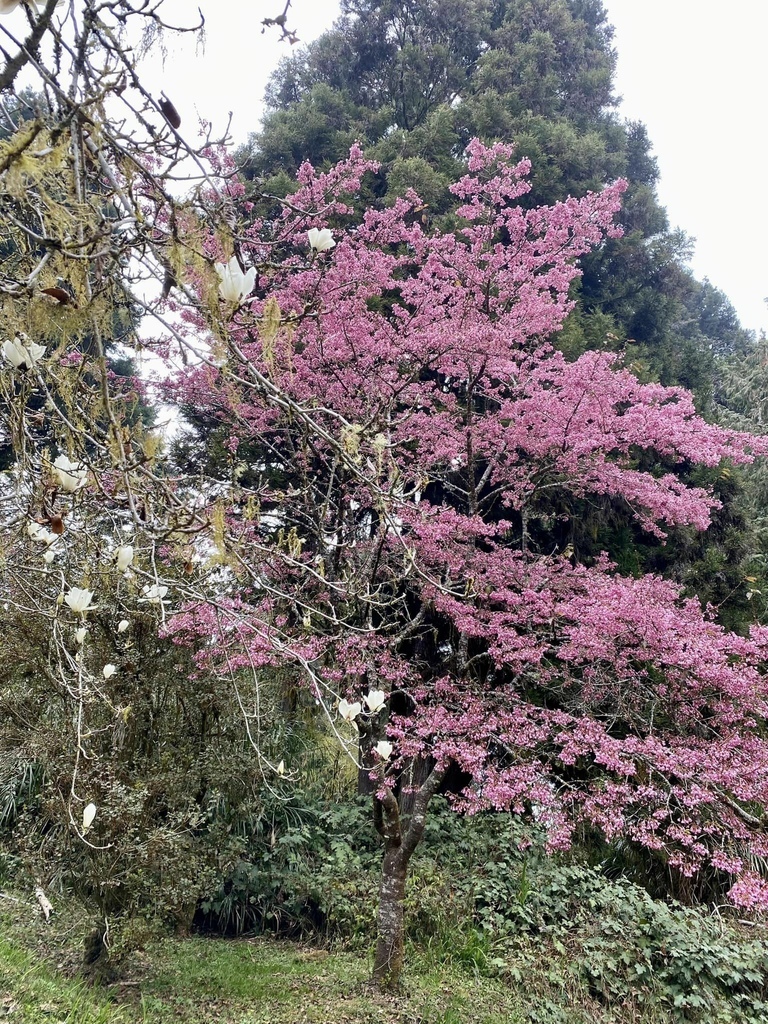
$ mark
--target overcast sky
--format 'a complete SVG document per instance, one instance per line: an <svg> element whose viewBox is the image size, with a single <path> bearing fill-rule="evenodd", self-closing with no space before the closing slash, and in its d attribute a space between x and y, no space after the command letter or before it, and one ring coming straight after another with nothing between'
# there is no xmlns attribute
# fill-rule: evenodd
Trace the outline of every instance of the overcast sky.
<svg viewBox="0 0 768 1024"><path fill-rule="evenodd" d="M746 327L768 330L768 308L763 300L768 294L768 76L765 69L768 46L768 4L761 0L603 0L616 32L614 41L618 54L617 93L623 96L622 114L646 123L662 173L658 192L672 223L697 239L692 267L698 278L706 276L729 296Z"/></svg>
<svg viewBox="0 0 768 1024"><path fill-rule="evenodd" d="M729 296L746 327L768 330L768 199L766 189L768 86L765 64L768 41L768 2L757 0L603 0L614 28L618 56L617 93L623 96L621 114L645 122L661 169L659 192L673 227L680 227L697 240L692 268L699 278L706 276ZM195 111L223 130L229 110L233 111L232 135L238 143L259 126L263 93L270 72L290 49L274 28L261 33L260 19L280 13L284 0L168 0L164 10L187 23L198 4L207 19L207 41L204 50L174 43L163 68L157 58L147 76L168 93L183 116L185 128L195 121ZM338 0L292 0L291 23L307 43L331 24L338 13Z"/></svg>

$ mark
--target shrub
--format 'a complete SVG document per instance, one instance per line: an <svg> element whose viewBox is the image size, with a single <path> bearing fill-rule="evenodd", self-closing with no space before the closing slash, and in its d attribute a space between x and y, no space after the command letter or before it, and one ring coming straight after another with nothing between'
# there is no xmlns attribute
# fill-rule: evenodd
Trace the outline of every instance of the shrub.
<svg viewBox="0 0 768 1024"><path fill-rule="evenodd" d="M612 1014L621 1006L657 1012L666 1020L755 1024L768 1020L768 950L762 930L756 936L710 913L655 900L641 887L625 879L609 879L593 867L570 860L558 864L542 854L536 830L513 816L489 814L461 818L438 798L427 826L427 839L415 856L406 895L407 937L432 962L450 962L482 975L500 973L537 993L531 1004L531 1021L557 1023L562 1017L563 991L568 990ZM367 947L375 936L375 897L379 881L379 850L364 798L327 806L316 800L276 803L262 819L273 824L250 837L245 851L215 892L203 901L197 921L205 927L232 934L254 929Z"/></svg>

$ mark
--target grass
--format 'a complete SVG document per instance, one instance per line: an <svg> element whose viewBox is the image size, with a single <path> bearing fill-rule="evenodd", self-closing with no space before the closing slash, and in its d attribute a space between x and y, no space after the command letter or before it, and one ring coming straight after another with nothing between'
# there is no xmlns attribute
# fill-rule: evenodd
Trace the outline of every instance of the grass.
<svg viewBox="0 0 768 1024"><path fill-rule="evenodd" d="M143 998L147 1021L196 1020L204 1023L228 1020L240 1024L392 1024L409 1021L424 1024L508 1024L524 1021L511 1002L517 999L499 983L489 979L476 979L460 972L441 970L411 972L403 998L382 997L367 990L370 966L366 957L342 953L330 953L293 943L262 938L227 942L197 938L171 944L165 943L149 952L155 958L152 978L144 987Z"/></svg>
<svg viewBox="0 0 768 1024"><path fill-rule="evenodd" d="M10 1024L95 1024L127 1024L135 1019L123 1009L110 1004L101 994L90 991L82 984L64 977L42 964L27 951L4 938L0 938L0 1018Z"/></svg>
<svg viewBox="0 0 768 1024"><path fill-rule="evenodd" d="M496 979L480 977L452 965L435 965L430 958L416 955L402 997L383 997L369 990L370 958L359 954L330 952L301 944L264 938L226 940L200 937L151 939L140 953L129 957L121 982L103 989L89 988L72 978L74 937L84 934L83 921L73 917L65 930L60 923L43 924L34 905L0 901L0 1021L16 1024L416 1024L524 1024L523 995Z"/></svg>
<svg viewBox="0 0 768 1024"><path fill-rule="evenodd" d="M103 988L86 987L74 977L89 922L82 909L73 904L60 905L49 924L43 921L35 901L11 900L0 897L0 1024L172 1024L552 1024L669 1024L671 1017L650 1007L616 1006L612 1011L594 1000L575 977L568 954L543 956L543 946L532 945L510 960L492 959L501 966L497 976L488 976L490 949L457 933L438 942L410 946L404 992L398 997L384 997L369 988L371 958L363 952L330 951L298 942L261 937L234 939L166 936L138 923L129 944L140 943L140 949L123 958L119 981Z"/></svg>

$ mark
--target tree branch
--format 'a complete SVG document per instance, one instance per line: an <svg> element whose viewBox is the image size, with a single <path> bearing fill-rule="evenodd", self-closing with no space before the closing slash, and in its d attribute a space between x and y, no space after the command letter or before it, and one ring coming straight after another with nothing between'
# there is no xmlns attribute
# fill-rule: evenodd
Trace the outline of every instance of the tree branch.
<svg viewBox="0 0 768 1024"><path fill-rule="evenodd" d="M418 792L415 799L408 828L402 843L403 854L408 858L413 853L423 836L426 820L427 809L432 797L436 794L446 775L447 766L436 767L432 771Z"/></svg>
<svg viewBox="0 0 768 1024"><path fill-rule="evenodd" d="M48 27L58 0L48 0L47 4L30 35L21 46L20 50L13 58L9 59L3 71L0 75L0 94L12 87L16 77L23 67L30 61L33 53L38 47Z"/></svg>

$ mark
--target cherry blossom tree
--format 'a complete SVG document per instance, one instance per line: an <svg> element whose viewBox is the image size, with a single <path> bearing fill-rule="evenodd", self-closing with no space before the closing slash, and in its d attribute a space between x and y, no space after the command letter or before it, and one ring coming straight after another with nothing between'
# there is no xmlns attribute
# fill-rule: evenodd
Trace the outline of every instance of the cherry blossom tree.
<svg viewBox="0 0 768 1024"><path fill-rule="evenodd" d="M586 566L552 540L551 523L588 498L606 499L656 537L683 524L706 530L715 499L671 472L653 472L653 457L682 467L749 461L766 443L701 421L685 391L641 384L611 355L589 353L570 363L549 342L566 317L577 258L613 231L623 183L586 198L526 212L514 203L526 190L527 162L513 163L509 147L470 145L466 175L455 188L456 233L427 232L411 214L421 203L416 195L350 224L351 199L370 166L357 151L325 175L305 165L281 221L244 224L236 245L243 267L258 268L253 293L232 300L220 263L222 318L210 359L169 381L166 392L204 414L233 458L236 500L221 509L221 552L234 584L226 601L192 603L168 625L177 636L214 636L200 663L265 668L289 663L323 706L339 735L375 782L374 821L385 842L374 980L383 987L397 987L402 962L404 893L408 862L423 834L428 804L450 773L462 780L453 798L457 809L537 810L552 849L565 849L580 821L658 851L685 874L709 864L736 877L731 895L741 904L761 903L767 891L748 866L766 851L761 831L766 796L765 685L761 669L767 633L757 626L747 638L727 634L709 611L660 578L622 578L605 556ZM181 314L196 339L210 322L187 308ZM229 195L247 214L248 203L234 182ZM208 259L228 257L212 238Z"/></svg>
<svg viewBox="0 0 768 1024"><path fill-rule="evenodd" d="M731 896L740 906L768 906L768 887L753 867L766 852L764 824L768 795L764 627L741 636L726 632L709 610L660 577L622 577L606 555L585 564L562 539L583 502L603 501L659 539L681 526L705 530L716 499L688 481L691 467L749 462L768 442L703 422L684 389L640 384L615 355L592 351L569 362L551 342L567 315L579 258L617 232L623 182L586 197L526 211L519 203L531 168L504 145L469 144L450 232L424 226L416 193L356 218L354 200L374 166L358 149L324 174L302 165L295 191L271 219L259 217L225 150L206 138L198 150L184 142L175 107L145 94L118 39L120 18L158 17L126 2L98 6L86 0L82 22L69 11L58 29L50 2L42 15L62 44L90 57L75 65L82 91L51 85L64 112L59 122L22 127L0 154L1 200L24 245L2 290L9 339L2 347L3 428L16 457L3 486L2 547L8 568L3 600L49 624L52 671L73 708L72 783L63 804L82 843L109 843L76 778L93 745L87 722L94 703L108 704L123 665L78 651L84 620L107 600L116 623L150 613L166 636L192 648L197 674L255 686L279 669L311 692L331 728L373 785L373 821L384 841L374 979L381 988L397 988L403 962L403 909L408 863L423 835L430 799L446 786L458 810L507 809L539 817L552 850L565 849L581 822L659 852L684 874L710 866L732 878ZM175 464L155 434L131 421L129 411L147 380L120 381L109 370L104 349L127 302L155 319L140 341L160 365L153 392L206 428ZM131 102L132 121L103 116L104 56L111 61L111 102ZM182 200L170 188L184 160L199 178ZM268 765L254 742L264 772L282 776L290 764ZM63 189L77 198L70 210L57 200Z"/></svg>

